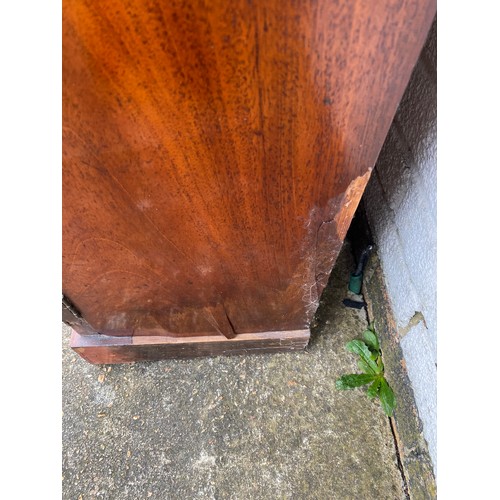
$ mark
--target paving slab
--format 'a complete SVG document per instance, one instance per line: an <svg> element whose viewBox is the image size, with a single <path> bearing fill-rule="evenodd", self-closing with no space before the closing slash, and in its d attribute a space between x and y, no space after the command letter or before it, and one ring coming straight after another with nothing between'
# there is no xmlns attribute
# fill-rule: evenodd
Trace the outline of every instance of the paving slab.
<svg viewBox="0 0 500 500"><path fill-rule="evenodd" d="M378 402L369 400L362 390L340 392L335 389L335 380L343 374L357 372L356 357L344 349L346 342L360 335L367 325L366 312L343 306L352 262L349 247L344 245L322 299L312 329L311 343L304 352L159 361L120 365L90 365L69 348L70 329L63 325L63 498L68 500L103 499L232 499L236 500L301 499L406 499L389 420L383 413Z"/></svg>

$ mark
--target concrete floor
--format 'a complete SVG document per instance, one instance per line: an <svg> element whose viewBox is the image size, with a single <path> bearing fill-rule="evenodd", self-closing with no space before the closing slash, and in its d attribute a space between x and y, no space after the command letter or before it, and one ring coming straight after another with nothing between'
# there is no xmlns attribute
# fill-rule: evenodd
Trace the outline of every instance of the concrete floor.
<svg viewBox="0 0 500 500"><path fill-rule="evenodd" d="M316 316L311 343L305 352L210 358L101 366L88 364L69 348L69 328L63 326L63 499L102 499L252 499L335 499L378 500L405 498L390 426L378 402L369 400L361 390L342 392L335 390L335 379L341 375L358 371L355 357L344 349L345 343L361 334L367 324L365 312L347 308L342 304L352 263L346 246L340 255Z"/></svg>

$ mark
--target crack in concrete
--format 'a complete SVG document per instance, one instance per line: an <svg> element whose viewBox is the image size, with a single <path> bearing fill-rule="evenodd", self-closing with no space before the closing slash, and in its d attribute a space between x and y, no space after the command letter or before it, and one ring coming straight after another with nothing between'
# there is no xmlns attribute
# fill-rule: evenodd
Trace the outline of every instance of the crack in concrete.
<svg viewBox="0 0 500 500"><path fill-rule="evenodd" d="M398 469L400 473L403 486L403 491L407 500L411 500L408 481L403 464L397 432L394 419L393 417L388 417L391 433L393 440L395 450L397 465ZM367 303L364 297L363 292L361 295L364 303L364 309L366 317L366 321L370 324L370 316ZM383 361L383 353L381 348L380 351ZM420 314L423 320L423 315L420 313ZM415 314L412 319L417 315ZM425 319L424 322L425 325Z"/></svg>
<svg viewBox="0 0 500 500"><path fill-rule="evenodd" d="M401 339L414 327L418 325L421 321L423 323L426 329L428 329L425 319L425 318L421 311L415 311L414 315L412 317L408 322L406 326L401 328L398 328L399 332L399 335Z"/></svg>
<svg viewBox="0 0 500 500"><path fill-rule="evenodd" d="M402 479L403 485L403 489L407 500L411 500L408 484L402 461L398 440L397 433L394 422L392 417L388 417L395 447L397 461L397 465Z"/></svg>

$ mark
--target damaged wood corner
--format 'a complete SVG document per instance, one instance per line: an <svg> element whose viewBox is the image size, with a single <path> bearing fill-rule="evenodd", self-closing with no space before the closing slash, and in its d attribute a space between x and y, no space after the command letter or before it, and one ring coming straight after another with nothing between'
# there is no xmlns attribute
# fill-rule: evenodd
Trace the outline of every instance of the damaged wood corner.
<svg viewBox="0 0 500 500"><path fill-rule="evenodd" d="M80 312L68 298L64 294L62 297L62 321L70 327L81 335L94 335L99 333L83 318Z"/></svg>
<svg viewBox="0 0 500 500"><path fill-rule="evenodd" d="M232 339L236 337L237 333L236 332L233 324L230 319L226 309L223 303L219 303L214 307L205 307L204 310L207 321L223 336L228 339Z"/></svg>

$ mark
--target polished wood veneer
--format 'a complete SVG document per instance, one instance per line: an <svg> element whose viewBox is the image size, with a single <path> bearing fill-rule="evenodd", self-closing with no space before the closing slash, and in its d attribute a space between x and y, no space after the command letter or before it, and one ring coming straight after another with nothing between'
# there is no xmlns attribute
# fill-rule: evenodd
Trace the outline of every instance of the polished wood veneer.
<svg viewBox="0 0 500 500"><path fill-rule="evenodd" d="M63 292L72 308L73 322L80 330L73 340L74 347L92 362L111 362L105 354L87 355L92 341L99 353L111 352L108 337L123 337L114 341L115 361L147 359L180 355L176 338L185 343L181 356L240 351L241 335L256 334L250 346L258 349L268 331L286 338L293 331L307 344L307 330L331 270L435 14L434 0L389 1L331 0L286 2L276 1L117 1L63 0ZM157 338L158 350L140 347L138 337ZM197 336L205 343L200 350Z"/></svg>

